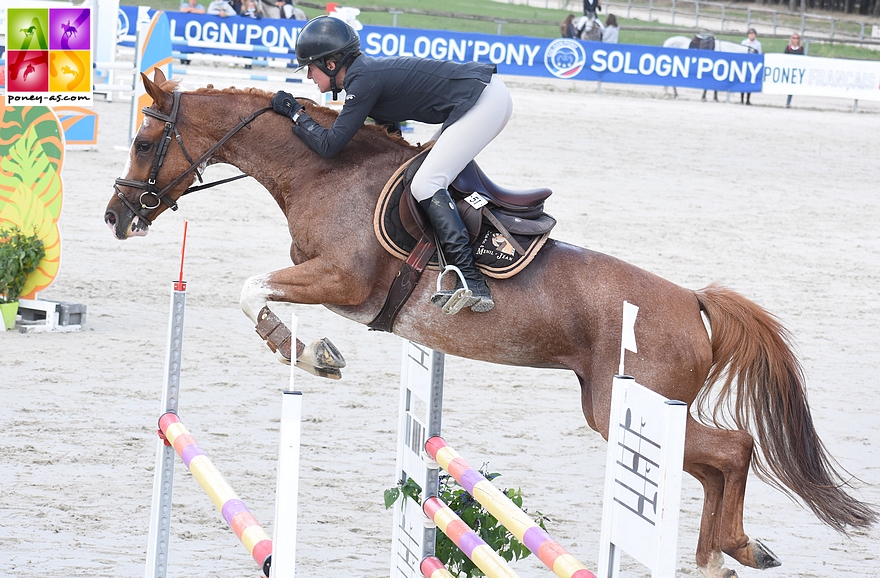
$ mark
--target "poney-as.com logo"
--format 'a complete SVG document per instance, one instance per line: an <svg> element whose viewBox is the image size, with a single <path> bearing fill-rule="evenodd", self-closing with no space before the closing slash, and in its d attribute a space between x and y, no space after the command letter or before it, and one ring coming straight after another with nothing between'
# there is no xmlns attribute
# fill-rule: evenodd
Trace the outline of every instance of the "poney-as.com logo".
<svg viewBox="0 0 880 578"><path fill-rule="evenodd" d="M572 78L579 74L585 65L586 61L586 54L580 42L572 39L556 39L549 44L545 52L544 61L546 67L550 73L559 78Z"/></svg>

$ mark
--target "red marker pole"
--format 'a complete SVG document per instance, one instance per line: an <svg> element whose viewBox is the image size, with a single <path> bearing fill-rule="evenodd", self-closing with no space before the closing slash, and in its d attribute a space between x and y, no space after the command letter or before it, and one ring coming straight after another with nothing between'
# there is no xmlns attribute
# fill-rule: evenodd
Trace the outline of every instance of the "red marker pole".
<svg viewBox="0 0 880 578"><path fill-rule="evenodd" d="M183 239L181 251L180 265L179 278L174 284L174 290L179 291L186 291L186 283L183 279L184 261L185 256L186 238L188 225L188 221L184 221L184 226Z"/></svg>

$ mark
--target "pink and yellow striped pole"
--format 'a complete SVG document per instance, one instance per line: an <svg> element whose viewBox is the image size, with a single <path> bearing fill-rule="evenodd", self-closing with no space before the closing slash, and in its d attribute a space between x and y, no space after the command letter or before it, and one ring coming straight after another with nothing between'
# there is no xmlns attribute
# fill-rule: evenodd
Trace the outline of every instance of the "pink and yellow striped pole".
<svg viewBox="0 0 880 578"><path fill-rule="evenodd" d="M271 565L272 543L271 539L245 505L230 486L182 423L176 413L168 412L159 419L159 429L168 444L173 446L193 476L198 482L266 576L268 578Z"/></svg>
<svg viewBox="0 0 880 578"><path fill-rule="evenodd" d="M422 560L420 564L420 571L425 578L454 578L454 577L439 559L433 556L429 556Z"/></svg>
<svg viewBox="0 0 880 578"><path fill-rule="evenodd" d="M517 574L510 568L506 561L502 558L484 541L452 510L441 500L436 497L431 497L423 504L423 511L451 541L481 569L488 578L518 578ZM431 558L426 558L419 567L426 578L430 578L425 569L436 572L438 568L425 567L425 562ZM440 572L435 578L446 576ZM449 572L443 567L443 571Z"/></svg>
<svg viewBox="0 0 880 578"><path fill-rule="evenodd" d="M509 531L560 578L595 578L594 574L578 561L505 495L466 461L440 437L436 436L430 438L426 443L426 452Z"/></svg>

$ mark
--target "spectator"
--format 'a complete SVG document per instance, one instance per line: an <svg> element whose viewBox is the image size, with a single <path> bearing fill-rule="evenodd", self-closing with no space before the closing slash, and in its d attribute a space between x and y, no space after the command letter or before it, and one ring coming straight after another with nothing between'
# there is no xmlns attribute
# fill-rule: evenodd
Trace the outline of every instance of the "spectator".
<svg viewBox="0 0 880 578"><path fill-rule="evenodd" d="M206 12L205 7L201 4L197 3L197 0L183 0L180 6L179 11L183 13L203 14Z"/></svg>
<svg viewBox="0 0 880 578"><path fill-rule="evenodd" d="M583 0L583 10L585 16L595 16L596 11L601 11L601 0Z"/></svg>
<svg viewBox="0 0 880 578"><path fill-rule="evenodd" d="M618 43L619 33L619 27L615 15L609 14L605 23L605 28L602 34L602 42L607 43Z"/></svg>
<svg viewBox="0 0 880 578"><path fill-rule="evenodd" d="M308 20L306 13L300 8L294 5L292 7L292 14L291 18L297 20Z"/></svg>
<svg viewBox="0 0 880 578"><path fill-rule="evenodd" d="M575 27L573 23L575 17L574 14L568 14L560 26L560 30L563 38L574 38L578 35Z"/></svg>
<svg viewBox="0 0 880 578"><path fill-rule="evenodd" d="M230 16L236 16L237 13L228 0L212 0L207 9L207 14L212 15L216 15L224 18Z"/></svg>
<svg viewBox="0 0 880 578"><path fill-rule="evenodd" d="M748 47L750 53L756 53L761 54L762 52L761 42L756 39L757 34L755 28L750 28L747 33L747 38L741 42L741 45ZM744 104L751 105L750 99L751 93L741 93L741 104L743 104L743 99L745 99Z"/></svg>
<svg viewBox="0 0 880 578"><path fill-rule="evenodd" d="M279 17L288 19L292 17L293 11L292 0L275 0L275 4L279 9L281 16Z"/></svg>
<svg viewBox="0 0 880 578"><path fill-rule="evenodd" d="M789 45L785 48L784 53L788 54L801 55L805 55L804 47L800 43L800 37L798 33L793 33L790 39ZM786 108L790 108L791 105L792 95L787 95Z"/></svg>
<svg viewBox="0 0 880 578"><path fill-rule="evenodd" d="M241 16L254 19L261 19L262 16L257 8L255 0L248 0L247 4L244 10L241 12Z"/></svg>

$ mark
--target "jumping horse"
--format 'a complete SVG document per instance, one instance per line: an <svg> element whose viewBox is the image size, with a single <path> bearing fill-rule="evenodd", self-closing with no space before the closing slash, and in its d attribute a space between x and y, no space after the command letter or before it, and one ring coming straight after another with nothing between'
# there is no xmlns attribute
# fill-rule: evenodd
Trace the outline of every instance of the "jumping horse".
<svg viewBox="0 0 880 578"><path fill-rule="evenodd" d="M623 300L641 306L635 328L640 352L627 358L627 372L660 394L703 409L688 418L683 468L702 484L705 497L695 563L707 578L730 578L736 571L725 567L724 552L747 567L768 568L780 563L767 547L743 531L743 505L749 468L790 496L796 496L825 523L841 532L874 523L876 511L847 494L848 476L828 453L813 427L801 367L790 346L787 332L774 316L737 293L717 285L691 291L613 257L550 239L527 268L510 279L489 281L496 305L491 312L446 315L429 302L437 273L427 270L393 325L396 334L445 353L500 364L573 370L580 382L582 410L589 425L607 439L612 379L617 369ZM242 292L241 307L254 323L267 302L318 304L365 325L378 313L402 261L386 252L374 236L373 214L381 188L399 167L422 150L374 125L364 126L336 159L324 160L291 133L289 119L268 113L272 93L254 89L215 89L211 86L184 93L158 71L152 81L143 75L146 91L154 100L132 144L126 174L118 181L104 217L117 239L145 235L151 222L180 199L206 165L228 162L266 187L288 220L293 266L248 279ZM326 127L333 122L336 112L301 99L309 115ZM708 318L711 336L700 312Z"/></svg>

